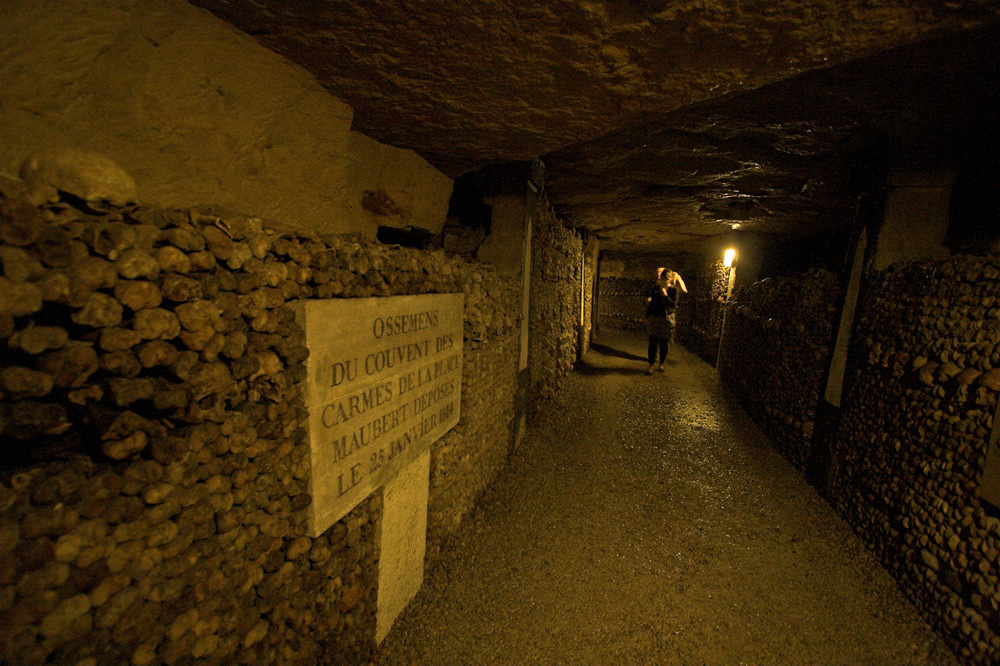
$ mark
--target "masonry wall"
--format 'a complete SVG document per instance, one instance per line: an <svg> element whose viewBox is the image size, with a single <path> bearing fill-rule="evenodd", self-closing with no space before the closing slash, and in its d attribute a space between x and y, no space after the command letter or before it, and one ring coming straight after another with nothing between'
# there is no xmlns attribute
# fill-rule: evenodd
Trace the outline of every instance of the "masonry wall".
<svg viewBox="0 0 1000 666"><path fill-rule="evenodd" d="M814 269L803 275L766 279L735 291L726 318L719 360L719 373L724 382L740 401L746 411L768 436L785 458L801 471L805 470L810 457L817 412L831 352L841 289L836 275L821 269Z"/></svg>
<svg viewBox="0 0 1000 666"><path fill-rule="evenodd" d="M558 391L562 380L571 369L577 358L580 306L582 240L577 232L568 227L556 216L543 192L536 206L533 225L529 347L530 389L529 393L535 400L534 409L538 401L554 397Z"/></svg>
<svg viewBox="0 0 1000 666"><path fill-rule="evenodd" d="M1000 664L1000 520L979 499L977 491L1000 390L1000 259L957 256L948 260L898 264L869 277L859 303L846 381L841 424L834 444L830 501L876 553L902 587L968 665Z"/></svg>
<svg viewBox="0 0 1000 666"><path fill-rule="evenodd" d="M135 179L140 201L168 206L188 207L206 203L324 233L358 233L371 240L379 226L414 226L439 233L446 217L453 182L413 152L384 145L351 130L352 108L328 94L312 76L202 9L174 0L68 0L61 2L5 0L0 28L0 172L16 176L27 159L44 151L91 150L110 157Z"/></svg>
<svg viewBox="0 0 1000 666"><path fill-rule="evenodd" d="M432 451L429 556L433 555L501 464L510 442L519 307L517 290L491 268L444 255L265 227L255 218L136 206L123 208L56 201L39 208L8 198L0 202L0 260L3 264L0 335L7 349L0 379L0 435L5 443L0 474L0 661L14 664L362 664L373 651L381 499L378 491L317 539L306 536L310 469L301 383L305 377L303 335L286 303L297 298L343 298L460 291L466 293L462 420Z"/></svg>

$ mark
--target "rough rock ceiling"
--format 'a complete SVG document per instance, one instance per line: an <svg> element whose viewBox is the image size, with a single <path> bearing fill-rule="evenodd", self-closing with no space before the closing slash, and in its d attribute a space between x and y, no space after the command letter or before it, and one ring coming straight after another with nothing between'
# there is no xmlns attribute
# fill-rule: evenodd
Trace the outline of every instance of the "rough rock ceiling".
<svg viewBox="0 0 1000 666"><path fill-rule="evenodd" d="M928 169L955 168L955 156L984 124L998 121L1000 30L985 29L914 45L714 100L695 104L547 156L549 197L563 216L600 234L606 247L664 249L735 229L789 235L848 227L853 219L852 174L874 155L904 169L918 159Z"/></svg>
<svg viewBox="0 0 1000 666"><path fill-rule="evenodd" d="M879 131L905 138L914 127L946 119L935 107L949 96L925 82L927 72L939 84L996 60L996 32L966 55L965 36L997 23L1000 10L989 0L557 0L545 2L493 0L459 3L437 0L388 0L361 2L332 0L192 0L313 73L324 86L355 108L355 128L385 143L414 149L453 177L487 165L543 156L550 169L549 196L570 222L599 232L609 246L651 248L743 227L774 233L796 233L843 223L850 207L845 198L849 164ZM887 53L909 44L926 45Z"/></svg>

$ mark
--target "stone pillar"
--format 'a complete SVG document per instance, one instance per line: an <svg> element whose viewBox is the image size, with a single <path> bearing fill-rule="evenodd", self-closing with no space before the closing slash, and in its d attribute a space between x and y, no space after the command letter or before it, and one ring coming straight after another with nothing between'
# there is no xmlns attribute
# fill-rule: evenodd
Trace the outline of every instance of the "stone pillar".
<svg viewBox="0 0 1000 666"><path fill-rule="evenodd" d="M426 543L430 458L429 448L383 487L383 511L381 529L376 625L376 642L381 643L388 633L396 619L420 589L423 579Z"/></svg>
<svg viewBox="0 0 1000 666"><path fill-rule="evenodd" d="M956 173L950 169L924 170L895 168L889 170L886 181L884 206L874 191L862 197L858 205L869 214L860 213L863 225L857 238L849 265L850 271L847 282L823 397L819 405L813 455L807 470L807 478L824 494L828 487L831 467L830 434L837 431L849 351L859 293L867 270L884 270L895 262L947 258L951 253L943 243L948 229L951 191ZM869 234L869 229L877 226L879 230L873 239Z"/></svg>
<svg viewBox="0 0 1000 666"><path fill-rule="evenodd" d="M482 242L476 252L476 258L480 261L493 265L501 275L519 279L524 275L525 229L525 196L509 195L486 197L483 202L490 207L490 233Z"/></svg>
<svg viewBox="0 0 1000 666"><path fill-rule="evenodd" d="M875 251L873 269L883 270L895 262L922 259L945 259L951 254L944 243L949 219L949 206L955 174L951 169L934 172L916 172L898 170L889 172L884 222L881 227Z"/></svg>
<svg viewBox="0 0 1000 666"><path fill-rule="evenodd" d="M537 196L537 189L529 182L524 219L522 262L522 312L519 361L518 370L518 414L515 429L514 449L520 446L527 429L527 393L530 382L530 371L528 364L530 317L533 217Z"/></svg>
<svg viewBox="0 0 1000 666"><path fill-rule="evenodd" d="M846 291L844 304L841 312L838 330L825 389L824 397L829 404L839 408L845 373L849 346L862 274L865 254L868 242L867 231L863 228L856 244Z"/></svg>
<svg viewBox="0 0 1000 666"><path fill-rule="evenodd" d="M518 365L519 385L516 406L514 448L518 446L525 433L526 423L527 386L529 382L527 367L528 360L530 285L532 254L531 242L532 232L532 216L537 194L528 183L526 195L500 195L489 197L483 200L491 208L490 233L478 248L476 259L494 265L500 274L517 279L521 285L521 298L522 316L520 336L520 351Z"/></svg>

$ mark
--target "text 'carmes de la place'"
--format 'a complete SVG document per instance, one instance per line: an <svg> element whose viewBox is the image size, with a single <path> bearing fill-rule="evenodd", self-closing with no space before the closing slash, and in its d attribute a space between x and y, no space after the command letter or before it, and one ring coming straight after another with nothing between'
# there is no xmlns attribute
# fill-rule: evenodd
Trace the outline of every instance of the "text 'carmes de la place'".
<svg viewBox="0 0 1000 666"><path fill-rule="evenodd" d="M328 454L334 464L351 458L348 469L337 475L338 495L342 495L360 483L365 475L374 473L425 435L450 418L456 409L451 402L458 393L460 378L453 375L461 370L461 349L455 349L457 332L453 330L443 333L432 331L439 321L438 310L375 318L370 325L373 351L331 364L332 376L330 388L342 391L358 378L362 387L324 405L319 415L320 422L328 434ZM372 451L365 469L355 456L363 451ZM392 344L390 339L409 334L407 342ZM424 338L413 341L413 332ZM384 438L389 442L385 445L376 444Z"/></svg>

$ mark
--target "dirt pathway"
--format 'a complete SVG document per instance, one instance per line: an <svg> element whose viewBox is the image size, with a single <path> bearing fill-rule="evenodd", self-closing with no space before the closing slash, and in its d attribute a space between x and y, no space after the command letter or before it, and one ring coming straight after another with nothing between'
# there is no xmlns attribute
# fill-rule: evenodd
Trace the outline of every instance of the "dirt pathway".
<svg viewBox="0 0 1000 666"><path fill-rule="evenodd" d="M379 665L573 664L739 664L952 665L955 661L848 528L767 442L746 416L723 395L713 369L680 347L672 348L664 374L644 375L644 340L622 334L603 338L545 418L527 436L503 475L494 483L382 646Z"/></svg>

